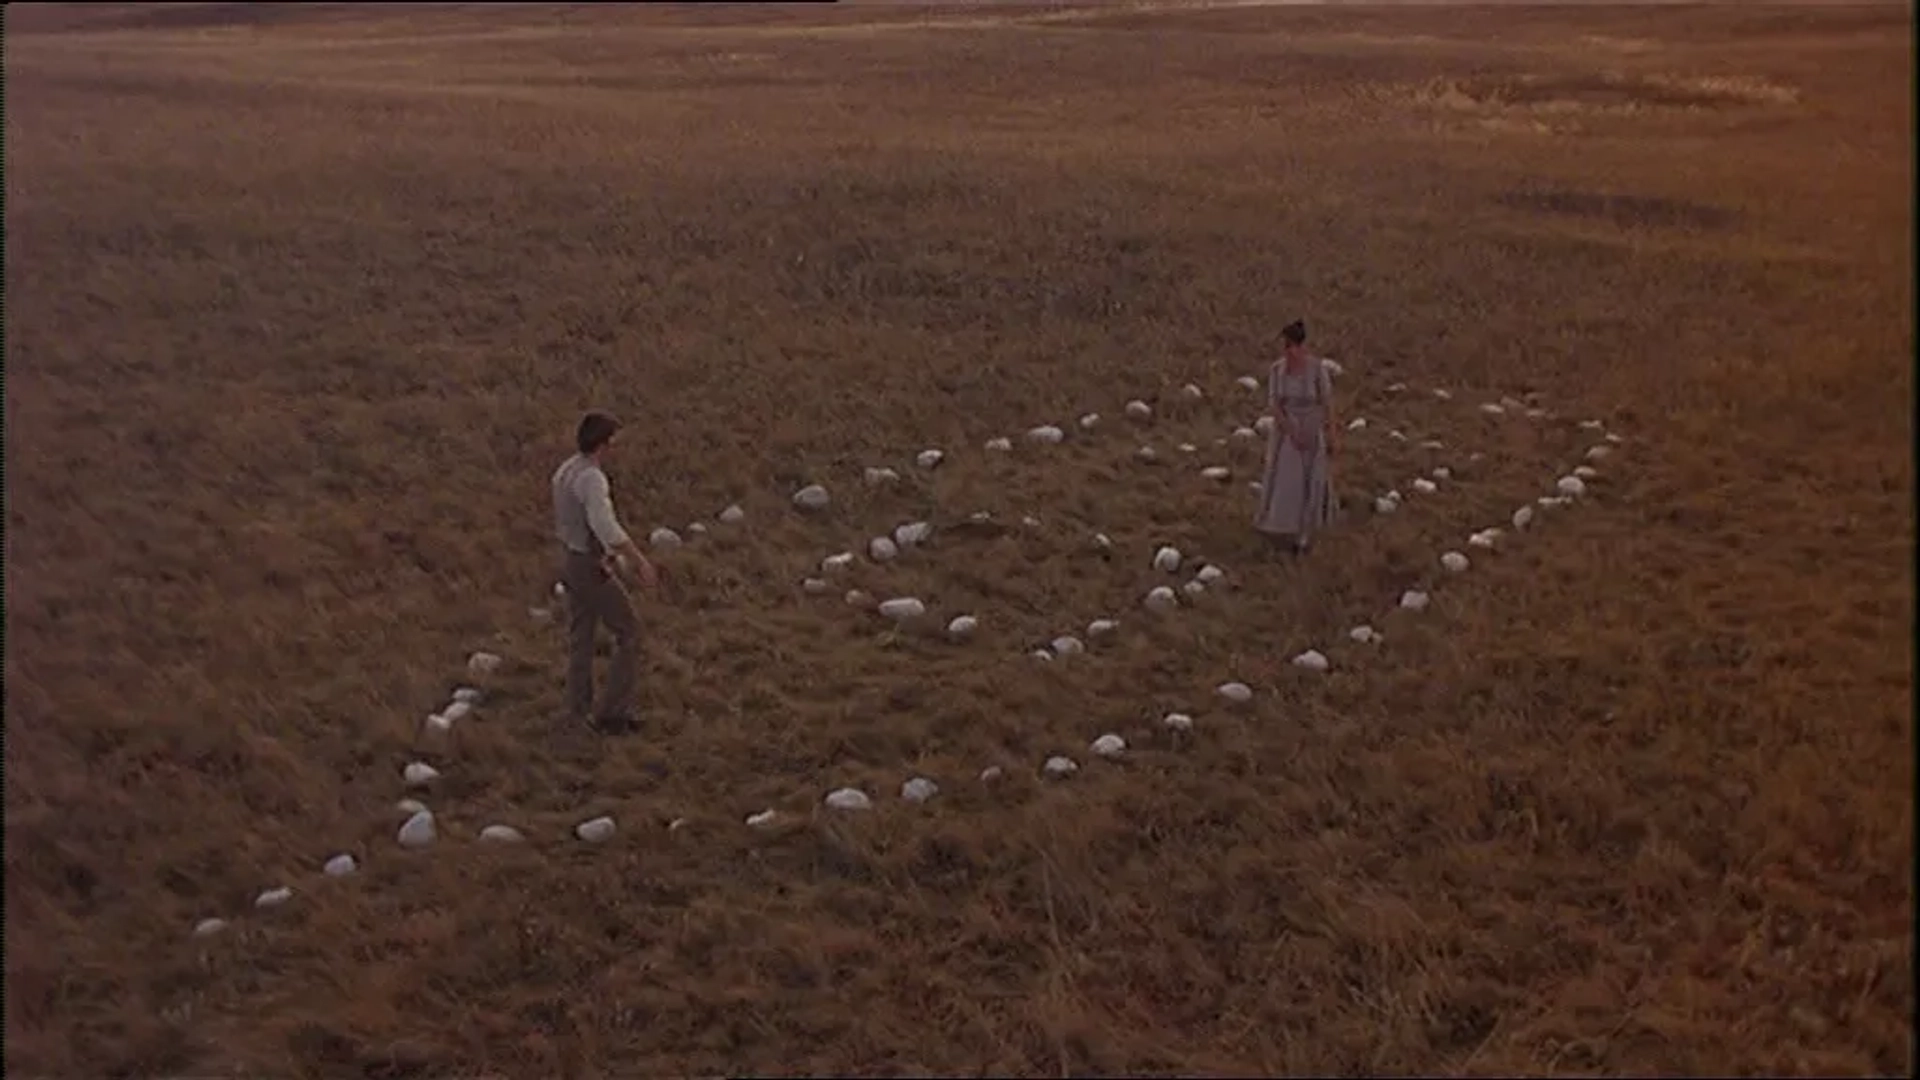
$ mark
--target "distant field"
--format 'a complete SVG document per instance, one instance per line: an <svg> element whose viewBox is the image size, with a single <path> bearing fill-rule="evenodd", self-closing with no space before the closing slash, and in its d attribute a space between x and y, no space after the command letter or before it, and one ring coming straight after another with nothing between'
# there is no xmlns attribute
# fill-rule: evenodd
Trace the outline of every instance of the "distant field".
<svg viewBox="0 0 1920 1080"><path fill-rule="evenodd" d="M6 13L6 1071L19 1076L1343 1075L1909 1075L1912 1071L1912 27L1910 7L1245 6L949 5L8 5ZM552 607L547 478L591 406L629 421L610 472L629 528L680 531L647 622L646 732L585 749L553 738L564 659ZM1303 563L1275 559L1251 531L1259 376L1296 316L1340 364L1342 522ZM843 600L847 589L925 600L928 617L899 629ZM1209 562L1226 577L1158 617L1140 599ZM909 520L933 525L928 543L875 565L866 542ZM444 736L421 723L469 680L488 698ZM437 816L431 851L395 843L409 794ZM1100 617L1121 624L1079 656L1029 655ZM1582 463L1590 491L1564 507L1536 503ZM570 830L605 813L620 831L596 847ZM820 805L847 785L873 797L865 814ZM835 496L821 515L789 504L811 482ZM441 770L424 793L402 787L409 761ZM491 823L523 830L522 845L477 844ZM900 797L913 776L940 784L923 806ZM1175 575L1150 565L1161 544L1188 556ZM1130 744L1117 761L1088 751L1107 732ZM963 612L981 623L964 644L942 633Z"/></svg>

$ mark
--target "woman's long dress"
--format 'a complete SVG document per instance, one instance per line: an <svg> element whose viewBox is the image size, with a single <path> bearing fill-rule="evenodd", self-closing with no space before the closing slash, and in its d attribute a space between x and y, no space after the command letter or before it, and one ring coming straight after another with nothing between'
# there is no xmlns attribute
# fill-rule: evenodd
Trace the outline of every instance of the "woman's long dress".
<svg viewBox="0 0 1920 1080"><path fill-rule="evenodd" d="M1278 423L1270 434L1255 527L1265 533L1308 541L1317 529L1333 523L1335 504L1329 468L1329 456L1323 437L1332 391L1331 378L1319 357L1309 357L1297 373L1289 373L1285 359L1275 362L1269 371L1268 390L1269 407L1280 413L1307 445L1304 451L1284 436Z"/></svg>

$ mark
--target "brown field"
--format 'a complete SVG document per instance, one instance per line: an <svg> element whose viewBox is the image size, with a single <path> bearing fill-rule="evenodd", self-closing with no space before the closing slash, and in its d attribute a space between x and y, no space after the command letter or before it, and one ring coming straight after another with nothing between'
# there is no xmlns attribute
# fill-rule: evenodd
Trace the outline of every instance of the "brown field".
<svg viewBox="0 0 1920 1080"><path fill-rule="evenodd" d="M1145 7L953 4L671 8L449 5L8 5L6 13L6 1068L9 1076L626 1077L716 1074L1908 1074L1913 1067L1911 7ZM647 730L585 747L558 740L561 632L533 620L554 571L546 481L590 405L630 421L611 474L635 534L747 510L661 558L669 588L647 608ZM1259 411L1235 377L1262 371L1296 315L1344 372L1343 522L1303 564L1266 555L1249 527L1258 444L1222 438ZM1588 417L1625 438L1583 499L1483 553L1464 539L1542 495L1600 439ZM1228 582L1165 618L1141 609L1159 543L1224 566ZM858 564L823 598L799 590L821 558L916 517L939 531L893 565ZM479 648L507 658L479 711L442 737L422 729ZM436 764L434 849L398 847L403 764ZM839 598L848 584L927 600L929 623L893 632ZM1104 614L1122 620L1114 640L1045 665L1027 652ZM983 441L1050 422L1073 430L1064 446L986 454ZM821 795L850 784L875 797L870 814L824 811ZM833 489L831 511L803 517L787 497L807 481ZM1510 394L1555 415L1487 417L1476 406ZM621 832L593 847L569 830L604 812ZM491 821L525 829L523 846L475 844ZM1406 485L1438 464L1456 471L1431 497ZM943 786L921 807L898 795L914 774ZM1124 761L1087 753L1104 731L1129 739ZM958 612L982 618L970 644L940 634ZM1240 710L1213 699L1228 678L1258 691ZM1288 663L1308 646L1333 658L1323 676ZM1058 752L1082 763L1064 782L1038 775ZM1393 610L1411 587L1433 589L1426 613ZM362 861L352 878L318 872L338 851ZM294 900L256 912L255 893L284 883ZM1471 551L1468 574L1442 575L1445 549ZM1134 396L1159 410L1145 427L1120 416ZM1370 506L1390 486L1411 497L1390 517Z"/></svg>

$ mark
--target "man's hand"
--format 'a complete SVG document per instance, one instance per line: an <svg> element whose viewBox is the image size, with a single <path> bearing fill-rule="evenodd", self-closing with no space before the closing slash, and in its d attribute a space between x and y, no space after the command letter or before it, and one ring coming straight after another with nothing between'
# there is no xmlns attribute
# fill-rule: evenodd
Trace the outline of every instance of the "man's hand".
<svg viewBox="0 0 1920 1080"><path fill-rule="evenodd" d="M658 593L658 569L642 555L638 560L636 572L638 582L648 593Z"/></svg>

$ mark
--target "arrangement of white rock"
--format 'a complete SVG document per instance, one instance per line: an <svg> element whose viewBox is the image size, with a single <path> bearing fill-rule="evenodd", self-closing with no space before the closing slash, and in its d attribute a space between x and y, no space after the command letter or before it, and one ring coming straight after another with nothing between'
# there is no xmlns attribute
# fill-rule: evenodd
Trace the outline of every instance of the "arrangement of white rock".
<svg viewBox="0 0 1920 1080"><path fill-rule="evenodd" d="M744 509L736 504L732 504L721 510L716 519L725 524L737 524L743 521L746 515Z"/></svg>
<svg viewBox="0 0 1920 1080"><path fill-rule="evenodd" d="M490 824L482 829L479 834L479 840L491 843L516 843L524 840L523 834L516 828L502 824Z"/></svg>
<svg viewBox="0 0 1920 1080"><path fill-rule="evenodd" d="M267 909L281 906L290 901L293 895L293 890L289 887L282 886L265 890L258 894L253 905L258 909Z"/></svg>
<svg viewBox="0 0 1920 1080"><path fill-rule="evenodd" d="M1136 420L1145 420L1152 417L1152 407L1142 400L1135 399L1127 402L1124 408L1124 413L1128 418Z"/></svg>
<svg viewBox="0 0 1920 1080"><path fill-rule="evenodd" d="M966 640L973 636L978 626L978 621L976 617L969 615L961 615L953 618L947 625L946 630L949 637L956 641Z"/></svg>
<svg viewBox="0 0 1920 1080"><path fill-rule="evenodd" d="M1193 726L1193 718L1185 713L1168 713L1162 720L1163 726L1174 731L1184 732L1191 731Z"/></svg>
<svg viewBox="0 0 1920 1080"><path fill-rule="evenodd" d="M1251 700L1253 696L1253 690L1245 684L1237 681L1224 683L1216 688L1216 693L1225 700L1236 704L1245 703Z"/></svg>
<svg viewBox="0 0 1920 1080"><path fill-rule="evenodd" d="M924 542L931 536L932 528L930 523L923 521L914 521L897 526L893 532L893 541L901 548L908 548Z"/></svg>
<svg viewBox="0 0 1920 1080"><path fill-rule="evenodd" d="M1417 590L1408 590L1402 595L1399 606L1403 609L1413 611L1423 611L1429 606L1430 598L1427 593Z"/></svg>
<svg viewBox="0 0 1920 1080"><path fill-rule="evenodd" d="M1063 635L1053 639L1050 646L1055 655L1062 657L1081 654L1085 651L1085 646L1078 638L1071 635Z"/></svg>
<svg viewBox="0 0 1920 1080"><path fill-rule="evenodd" d="M824 509L830 505L831 498L826 488L817 484L801 487L792 497L793 504L803 510L816 511Z"/></svg>
<svg viewBox="0 0 1920 1080"><path fill-rule="evenodd" d="M1253 425L1256 432L1263 436L1271 436L1276 426L1276 420L1271 414L1260 416Z"/></svg>
<svg viewBox="0 0 1920 1080"><path fill-rule="evenodd" d="M1516 530L1524 530L1532 522L1534 515L1534 508L1523 506L1514 512L1511 518L1511 523Z"/></svg>
<svg viewBox="0 0 1920 1080"><path fill-rule="evenodd" d="M1242 387L1250 391L1258 391L1261 387L1260 381L1256 377L1248 375L1243 375L1235 381Z"/></svg>
<svg viewBox="0 0 1920 1080"><path fill-rule="evenodd" d="M657 548L668 549L679 547L683 542L681 536L671 528L660 527L653 530L649 535L649 541L650 545Z"/></svg>
<svg viewBox="0 0 1920 1080"><path fill-rule="evenodd" d="M504 663L503 659L497 655L485 652L476 652L469 657L468 666L469 672L476 676L484 676L497 672Z"/></svg>
<svg viewBox="0 0 1920 1080"><path fill-rule="evenodd" d="M898 555L898 547L891 539L884 537L877 537L870 540L868 546L869 557L876 562L885 562L890 561Z"/></svg>
<svg viewBox="0 0 1920 1080"><path fill-rule="evenodd" d="M1449 572L1458 573L1466 571L1470 565L1468 558L1463 554L1456 551L1449 551L1442 554L1440 558L1441 565Z"/></svg>
<svg viewBox="0 0 1920 1080"><path fill-rule="evenodd" d="M1126 746L1125 740L1117 734L1110 733L1099 736L1090 746L1091 751L1098 756L1109 758L1116 757L1124 753Z"/></svg>
<svg viewBox="0 0 1920 1080"><path fill-rule="evenodd" d="M436 838L435 819L430 810L423 809L412 815L398 830L397 839L401 846L409 848L419 848L431 845Z"/></svg>
<svg viewBox="0 0 1920 1080"><path fill-rule="evenodd" d="M914 619L923 616L926 611L925 604L916 597L899 597L882 602L878 609L881 616L898 621Z"/></svg>
<svg viewBox="0 0 1920 1080"><path fill-rule="evenodd" d="M1599 476L1598 470L1588 465L1580 465L1573 470L1572 475L1577 478L1584 480L1590 480Z"/></svg>
<svg viewBox="0 0 1920 1080"><path fill-rule="evenodd" d="M323 867L323 872L326 876L335 877L350 875L357 870L357 862L351 854L338 854L327 860Z"/></svg>
<svg viewBox="0 0 1920 1080"><path fill-rule="evenodd" d="M408 787L423 787L429 785L441 775L438 770L423 762L411 762L405 766L402 772L403 780Z"/></svg>
<svg viewBox="0 0 1920 1080"><path fill-rule="evenodd" d="M979 776L980 782L992 782L997 780L1003 775L1003 771L1001 767L997 766L989 766L983 769Z"/></svg>
<svg viewBox="0 0 1920 1080"><path fill-rule="evenodd" d="M1377 643L1384 639L1371 625L1362 624L1351 629L1348 634L1349 638L1357 643L1366 644Z"/></svg>
<svg viewBox="0 0 1920 1080"><path fill-rule="evenodd" d="M1135 456L1138 460L1151 463L1158 459L1157 451L1152 446L1141 446L1135 452Z"/></svg>
<svg viewBox="0 0 1920 1080"><path fill-rule="evenodd" d="M1066 756L1054 756L1047 759L1043 766L1044 773L1051 778L1064 778L1078 771L1078 764Z"/></svg>
<svg viewBox="0 0 1920 1080"><path fill-rule="evenodd" d="M1148 610L1158 613L1163 613L1175 610L1178 606L1177 597L1173 589L1167 586L1156 586L1147 593L1143 603Z"/></svg>
<svg viewBox="0 0 1920 1080"><path fill-rule="evenodd" d="M1194 400L1199 400L1205 396L1201 388L1195 384L1189 383L1182 388L1182 394L1189 399Z"/></svg>
<svg viewBox="0 0 1920 1080"><path fill-rule="evenodd" d="M824 804L829 808L846 811L866 811L872 808L871 800L865 793L853 788L839 788L824 796Z"/></svg>
<svg viewBox="0 0 1920 1080"><path fill-rule="evenodd" d="M1294 657L1292 663L1296 666L1315 672L1324 672L1328 670L1330 665L1328 658L1317 650L1310 649Z"/></svg>
<svg viewBox="0 0 1920 1080"><path fill-rule="evenodd" d="M1102 618L1093 620L1087 625L1086 632L1089 639L1099 639L1107 637L1114 633L1118 628L1119 624L1116 620Z"/></svg>
<svg viewBox="0 0 1920 1080"><path fill-rule="evenodd" d="M1235 427L1231 434L1233 438L1244 440L1251 440L1257 438L1258 434L1253 428L1245 426Z"/></svg>
<svg viewBox="0 0 1920 1080"><path fill-rule="evenodd" d="M1559 479L1556 484L1556 489L1563 495L1570 497L1577 497L1585 495L1587 489L1584 480L1577 476L1569 475Z"/></svg>
<svg viewBox="0 0 1920 1080"><path fill-rule="evenodd" d="M1385 495L1376 497L1373 504L1376 514L1390 514L1396 511L1401 504L1402 500L1397 491L1392 491Z"/></svg>
<svg viewBox="0 0 1920 1080"><path fill-rule="evenodd" d="M1089 413L1080 417L1077 424L1084 430L1089 430L1097 426L1100 420L1100 415L1097 413Z"/></svg>
<svg viewBox="0 0 1920 1080"><path fill-rule="evenodd" d="M1452 476L1452 472L1450 468L1446 466L1439 466L1432 469L1431 476L1436 480L1450 480Z"/></svg>
<svg viewBox="0 0 1920 1080"><path fill-rule="evenodd" d="M1368 427L1368 420L1364 417L1357 417L1346 425L1348 431L1357 431L1362 430Z"/></svg>
<svg viewBox="0 0 1920 1080"><path fill-rule="evenodd" d="M939 791L938 785L931 780L919 777L908 779L902 786L901 797L906 801L916 803L923 803L934 797Z"/></svg>
<svg viewBox="0 0 1920 1080"><path fill-rule="evenodd" d="M201 938L213 936L227 929L228 924L225 920L217 918L208 918L202 920L195 925L193 932L194 937Z"/></svg>
<svg viewBox="0 0 1920 1080"><path fill-rule="evenodd" d="M1006 437L995 437L986 441L984 448L991 452L1009 452L1012 448L1012 440Z"/></svg>
<svg viewBox="0 0 1920 1080"><path fill-rule="evenodd" d="M1472 533L1468 539L1468 544L1474 547L1489 549L1493 548L1501 531L1496 528L1489 528Z"/></svg>
<svg viewBox="0 0 1920 1080"><path fill-rule="evenodd" d="M828 581L818 578L810 577L802 580L802 590L811 595L823 595L831 590L832 586Z"/></svg>
<svg viewBox="0 0 1920 1080"><path fill-rule="evenodd" d="M579 839L591 843L600 843L612 837L616 831L616 825L614 819L608 816L601 816L581 823L575 827L574 832Z"/></svg>
<svg viewBox="0 0 1920 1080"><path fill-rule="evenodd" d="M1501 405L1492 403L1486 403L1479 407L1481 412L1488 415L1497 416L1504 415L1506 411L1505 407Z"/></svg>
<svg viewBox="0 0 1920 1080"><path fill-rule="evenodd" d="M938 466L944 459L944 452L938 449L927 449L919 453L916 457L916 464L923 469L932 469Z"/></svg>
<svg viewBox="0 0 1920 1080"><path fill-rule="evenodd" d="M745 824L750 828L761 829L769 828L776 823L778 816L777 812L771 808L761 812L749 815L745 820Z"/></svg>
<svg viewBox="0 0 1920 1080"><path fill-rule="evenodd" d="M890 467L866 467L863 472L863 480L867 486L875 487L894 482L899 479L898 473Z"/></svg>
<svg viewBox="0 0 1920 1080"><path fill-rule="evenodd" d="M1217 481L1226 481L1230 476L1230 470L1223 466L1212 466L1201 469L1201 474L1204 478Z"/></svg>
<svg viewBox="0 0 1920 1080"><path fill-rule="evenodd" d="M1152 564L1155 569L1169 573L1176 572L1181 564L1182 556L1178 549L1171 546L1161 546L1154 554Z"/></svg>
<svg viewBox="0 0 1920 1080"><path fill-rule="evenodd" d="M1424 478L1417 478L1411 481L1411 486L1418 492L1424 494L1432 494L1438 492L1438 486L1433 482Z"/></svg>
<svg viewBox="0 0 1920 1080"><path fill-rule="evenodd" d="M1042 425L1030 429L1027 433L1027 438L1031 441L1043 444L1057 444L1064 440L1064 432L1059 427L1051 425Z"/></svg>

